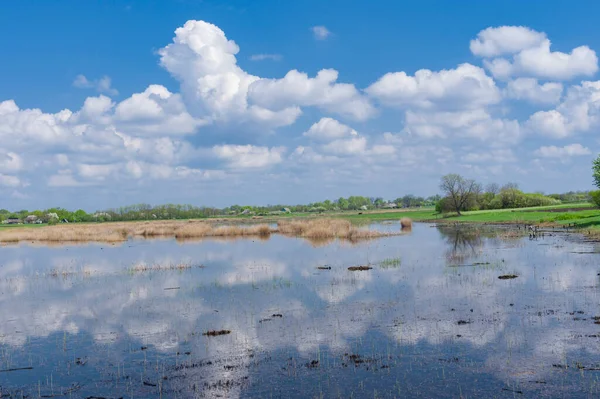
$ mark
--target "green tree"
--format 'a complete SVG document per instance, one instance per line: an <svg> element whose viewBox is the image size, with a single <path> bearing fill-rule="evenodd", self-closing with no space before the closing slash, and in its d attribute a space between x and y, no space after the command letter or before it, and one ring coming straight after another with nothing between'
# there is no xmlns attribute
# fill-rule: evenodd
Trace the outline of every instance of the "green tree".
<svg viewBox="0 0 600 399"><path fill-rule="evenodd" d="M337 201L337 203L340 209L343 210L347 210L349 206L349 204L348 200L342 197L340 197Z"/></svg>
<svg viewBox="0 0 600 399"><path fill-rule="evenodd" d="M590 191L589 195L590 195L592 202L598 207L600 207L600 190L596 190L594 191Z"/></svg>
<svg viewBox="0 0 600 399"><path fill-rule="evenodd" d="M592 167L593 173L593 177L596 187L600 188L600 154L593 162L593 169Z"/></svg>
<svg viewBox="0 0 600 399"><path fill-rule="evenodd" d="M481 191L481 186L472 179L465 179L461 176L457 174L449 174L442 177L440 184L440 188L446 196L443 202L460 216L462 211L466 210L474 202Z"/></svg>

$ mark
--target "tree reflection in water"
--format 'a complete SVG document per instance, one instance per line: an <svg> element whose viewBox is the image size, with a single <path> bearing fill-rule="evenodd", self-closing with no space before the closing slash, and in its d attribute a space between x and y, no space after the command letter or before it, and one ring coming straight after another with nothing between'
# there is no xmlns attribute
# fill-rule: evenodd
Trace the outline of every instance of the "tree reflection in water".
<svg viewBox="0 0 600 399"><path fill-rule="evenodd" d="M473 226L438 226L438 231L447 243L446 256L446 262L450 265L463 264L480 255L484 243L481 229Z"/></svg>

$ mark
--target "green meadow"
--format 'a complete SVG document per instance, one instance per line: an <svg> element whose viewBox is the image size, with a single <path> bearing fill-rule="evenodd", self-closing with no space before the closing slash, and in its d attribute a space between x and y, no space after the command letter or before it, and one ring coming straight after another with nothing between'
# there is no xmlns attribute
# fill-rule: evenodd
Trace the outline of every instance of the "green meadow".
<svg viewBox="0 0 600 399"><path fill-rule="evenodd" d="M579 203L577 204L563 204L554 206L512 209L486 210L464 212L461 216L454 214L439 214L432 208L384 212L370 212L347 214L340 216L353 220L369 221L398 220L404 217L408 217L415 221L422 221L444 223L452 222L471 223L529 223L536 224L545 223L561 225L569 225L578 228L600 229L600 210L589 203Z"/></svg>

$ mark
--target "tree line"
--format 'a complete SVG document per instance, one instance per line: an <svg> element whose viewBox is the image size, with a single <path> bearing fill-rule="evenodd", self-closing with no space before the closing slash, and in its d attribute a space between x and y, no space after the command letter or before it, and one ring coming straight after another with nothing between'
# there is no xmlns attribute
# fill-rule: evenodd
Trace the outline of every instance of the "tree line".
<svg viewBox="0 0 600 399"><path fill-rule="evenodd" d="M444 196L438 195L424 197L408 194L389 201L381 197L353 196L304 204L290 205L282 204L261 206L237 205L222 208L175 204L167 204L155 206L143 203L89 213L81 209L73 211L58 207L41 210L21 210L14 212L0 208L0 222L11 219L22 221L33 215L37 222L52 224L62 222L93 222L168 219L197 219L232 215L265 216L287 213L313 213L353 211L396 208L434 207L439 213L452 212L460 213L469 210L514 208L552 205L561 203L590 201L591 193L584 191L545 195L541 193L523 193L514 182L503 185L489 184L485 187L475 181L456 174L451 174L443 177L439 186ZM598 200L600 205L600 191L598 191Z"/></svg>
<svg viewBox="0 0 600 399"><path fill-rule="evenodd" d="M441 197L438 195L425 198L413 195L407 195L391 200L385 200L381 197L351 196L346 198L342 197L334 200L293 205L281 204L261 206L241 205L234 205L222 208L175 204L169 204L154 206L145 203L97 211L93 213L88 213L81 209L73 211L58 207L41 210L21 210L12 212L5 209L0 209L0 221L13 220L25 221L28 217L34 216L40 223L81 222L125 221L163 219L194 219L223 216L238 215L250 215L265 216L284 213L319 213L333 211L350 211L380 209L393 204L397 207L405 207L405 208L434 206Z"/></svg>
<svg viewBox="0 0 600 399"><path fill-rule="evenodd" d="M441 213L453 212L459 215L465 211L493 209L507 209L556 205L564 203L586 202L592 199L591 192L578 191L561 194L526 193L520 190L516 183L507 183L501 186L495 183L489 184L484 188L481 184L472 179L467 179L457 174L449 174L442 177L440 183L440 188L445 195L436 203L436 212Z"/></svg>

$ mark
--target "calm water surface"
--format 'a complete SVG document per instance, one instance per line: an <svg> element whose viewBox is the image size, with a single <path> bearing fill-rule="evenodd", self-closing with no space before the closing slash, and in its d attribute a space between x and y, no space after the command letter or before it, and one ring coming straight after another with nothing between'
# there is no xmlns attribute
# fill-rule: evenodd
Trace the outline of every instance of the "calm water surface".
<svg viewBox="0 0 600 399"><path fill-rule="evenodd" d="M25 245L0 247L0 397L194 398L199 397L439 397L458 398L569 397L594 398L600 396L600 317L600 259L597 246L577 238L557 235L540 238L504 238L506 230L433 227L418 223L410 234L355 244L340 242L314 244L306 240L274 236L267 240L204 241L179 243L174 240L135 240L122 245L44 246ZM230 330L228 335L209 337L202 334L210 330ZM348 266L371 265L372 271L347 271ZM509 273L519 277L506 280L497 278ZM379 228L398 229L397 223Z"/></svg>

